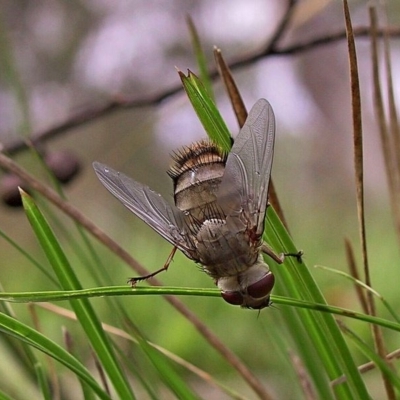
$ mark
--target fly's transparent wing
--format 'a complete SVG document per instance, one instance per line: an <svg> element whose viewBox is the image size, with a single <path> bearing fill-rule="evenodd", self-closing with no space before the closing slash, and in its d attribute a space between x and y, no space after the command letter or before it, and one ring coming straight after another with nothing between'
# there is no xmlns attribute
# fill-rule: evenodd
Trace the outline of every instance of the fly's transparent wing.
<svg viewBox="0 0 400 400"><path fill-rule="evenodd" d="M93 167L101 183L119 200L132 212L169 242L180 249L189 258L193 259L193 247L189 240L189 237L185 235L186 231L185 218L184 214L177 208L169 204L163 199L161 195L153 191L148 187L105 165L94 161Z"/></svg>
<svg viewBox="0 0 400 400"><path fill-rule="evenodd" d="M227 216L238 216L244 213L247 219L256 230L256 234L261 235L264 229L264 220L268 197L268 189L272 164L275 129L275 120L272 108L265 99L259 99L252 108L244 125L235 139L232 149L228 156L224 175L217 194L218 202Z"/></svg>

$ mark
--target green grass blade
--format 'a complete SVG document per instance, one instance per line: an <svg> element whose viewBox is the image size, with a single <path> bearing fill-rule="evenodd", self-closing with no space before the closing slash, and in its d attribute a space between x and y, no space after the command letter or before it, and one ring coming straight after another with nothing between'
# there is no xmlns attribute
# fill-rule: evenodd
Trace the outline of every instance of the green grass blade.
<svg viewBox="0 0 400 400"><path fill-rule="evenodd" d="M354 277L343 271L341 271L331 268L319 265L315 267L325 270L344 277L351 281L356 285L358 285L365 289L365 290L369 291L379 299L387 310L390 313L394 320L400 323L400 318L396 311L395 310L381 294L367 285L363 282L354 278Z"/></svg>
<svg viewBox="0 0 400 400"><path fill-rule="evenodd" d="M156 368L161 379L168 388L175 394L177 399L192 400L198 400L199 398L190 388L187 384L179 375L174 369L171 364L170 360L167 359L165 355L164 355L155 348L147 343L147 341L139 338L138 340L141 347L151 361L155 368Z"/></svg>
<svg viewBox="0 0 400 400"><path fill-rule="evenodd" d="M328 313L318 314L302 311L300 315L304 325L314 344L331 380L335 379L344 373L348 378L349 389L346 384L335 388L336 393L339 398L351 398L356 395L360 398L368 398L368 393L364 383L346 343L332 315ZM283 266L277 266L274 270L281 285L289 296L322 304L326 304L325 300L317 285L304 262L300 264L290 257ZM268 212L266 233L268 241L275 250L285 252L296 252L293 242L272 207ZM301 342L297 344L301 346Z"/></svg>
<svg viewBox="0 0 400 400"><path fill-rule="evenodd" d="M115 388L120 397L126 399L133 399L134 397L128 382L115 356L109 340L102 328L101 324L87 298L76 301L72 301L71 305L90 342ZM30 223L62 287L67 290L81 289L81 286L62 249L47 222L31 197L25 193L21 191L24 208Z"/></svg>
<svg viewBox="0 0 400 400"><path fill-rule="evenodd" d="M41 392L44 400L51 400L51 391L49 386L49 382L46 374L41 363L36 363L35 368L36 374L38 378L39 386L41 388Z"/></svg>
<svg viewBox="0 0 400 400"><path fill-rule="evenodd" d="M217 289L174 287L165 286L159 287L155 286L130 288L125 286L112 286L78 290L58 291L18 292L0 292L0 301L17 303L58 301L73 300L94 297L121 296L134 296L153 295L157 296L166 295L206 297L213 297L220 298L220 291ZM286 306L331 314L336 314L345 317L354 319L381 326L385 328L400 332L400 323L358 312L353 310L310 301L276 295L272 295L271 298L273 304Z"/></svg>
<svg viewBox="0 0 400 400"><path fill-rule="evenodd" d="M52 277L46 269L45 267L44 267L36 260L16 242L0 229L0 236L5 240L19 252L31 263L43 273L54 285L59 286L58 282Z"/></svg>
<svg viewBox="0 0 400 400"><path fill-rule="evenodd" d="M197 76L190 71L187 76L180 71L179 73L183 86L194 109L197 114L200 121L211 140L215 143L225 152L229 152L231 145L231 135L214 102L204 86Z"/></svg>
<svg viewBox="0 0 400 400"><path fill-rule="evenodd" d="M400 392L400 379L398 375L390 367L386 361L384 360L372 349L357 335L348 328L342 323L340 323L340 326L343 331L355 344L364 355L373 362L379 368L382 373L386 375L393 386Z"/></svg>
<svg viewBox="0 0 400 400"><path fill-rule="evenodd" d="M0 400L14 400L14 399L10 397L2 391L0 389Z"/></svg>
<svg viewBox="0 0 400 400"><path fill-rule="evenodd" d="M348 377L347 383L335 388L336 395L342 399L350 399L356 396L360 398L367 398L368 394L364 383L340 331L331 315L327 314L316 315L304 309L298 311L299 320L304 327L306 332L310 337L331 380L345 373ZM219 128L223 125L217 120L213 120L218 114L215 106L198 78L190 72L187 77L180 72L182 82L190 100L199 118L211 139L216 142L226 151L231 147L227 140L227 135ZM285 288L285 293L292 297L316 302L324 304L325 300L305 265L301 265L301 274L298 264L289 259L287 263L290 267L281 266L275 269L276 275L281 282L281 288ZM268 212L267 225L268 241L275 250L292 253L297 251L288 234L272 207ZM303 346L305 337L301 338L295 335L294 339L299 349ZM317 377L313 377L317 380L322 381ZM306 359L305 363L311 364ZM327 386L324 390L328 390Z"/></svg>
<svg viewBox="0 0 400 400"><path fill-rule="evenodd" d="M208 72L206 59L201 43L196 27L191 17L189 15L187 18L187 22L194 52L200 74L200 79L204 86L211 99L215 102L215 97L213 93L212 81L211 80Z"/></svg>
<svg viewBox="0 0 400 400"><path fill-rule="evenodd" d="M101 399L110 399L108 395L102 390L94 379L83 365L67 351L40 333L15 319L0 312L0 331L6 334L16 338L29 345L34 347L58 361L64 365L90 386Z"/></svg>

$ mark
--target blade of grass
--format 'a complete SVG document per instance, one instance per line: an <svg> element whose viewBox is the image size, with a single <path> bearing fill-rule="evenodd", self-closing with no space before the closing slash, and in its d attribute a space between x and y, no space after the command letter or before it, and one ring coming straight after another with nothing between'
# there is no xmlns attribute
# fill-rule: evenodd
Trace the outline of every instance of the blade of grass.
<svg viewBox="0 0 400 400"><path fill-rule="evenodd" d="M0 314L0 331L17 339L43 352L61 363L76 374L81 379L86 382L101 399L109 400L110 398L98 385L97 383L84 366L74 357L61 347L37 331L13 318L1 313Z"/></svg>
<svg viewBox="0 0 400 400"><path fill-rule="evenodd" d="M160 378L171 391L175 394L178 399L198 400L199 398L190 388L187 384L179 375L174 369L169 361L164 354L160 352L155 348L147 343L140 335L136 335L140 346L152 363L157 370Z"/></svg>
<svg viewBox="0 0 400 400"><path fill-rule="evenodd" d="M200 121L211 140L219 146L225 152L229 152L231 145L231 135L215 104L202 83L196 75L189 70L187 77L182 71L177 71L180 77L184 88Z"/></svg>
<svg viewBox="0 0 400 400"><path fill-rule="evenodd" d="M26 171L11 159L3 154L0 148L0 166L9 171L13 172L27 183L63 212L76 221L113 252L141 275L147 275L149 272L115 241L113 240L87 218L77 209L70 204L66 202L55 192ZM270 398L262 384L239 358L192 312L181 302L176 297L168 296L164 299L171 304L174 308L186 318L207 341L212 346L233 366L253 390L258 394L260 398ZM153 277L150 282L154 285L160 285L160 282Z"/></svg>
<svg viewBox="0 0 400 400"><path fill-rule="evenodd" d="M390 38L388 32L390 28L386 27L383 38L384 46L384 55L385 69L387 80L387 93L389 112L389 125L388 130L390 134L389 138L393 144L391 154L393 158L393 182L394 184L392 196L394 200L392 204L392 208L394 219L394 223L396 230L398 242L400 243L400 128L394 92L391 56L390 51ZM374 59L374 63L378 64L378 60ZM376 47L376 38L374 38L375 45ZM386 10L385 9L387 15L387 8Z"/></svg>
<svg viewBox="0 0 400 400"><path fill-rule="evenodd" d="M241 95L234 79L228 66L223 58L221 50L215 47L214 50L214 54L218 70L219 73L223 81L232 105L240 128L242 128L247 118L247 111ZM268 195L268 201L274 208L287 229L288 226L274 186L272 178L270 181Z"/></svg>
<svg viewBox="0 0 400 400"><path fill-rule="evenodd" d="M392 213L395 217L395 226L399 245L400 243L400 221L399 198L398 191L396 187L396 177L398 177L398 172L396 168L396 162L394 157L398 156L397 152L391 150L395 148L396 142L393 143L389 134L386 121L385 110L380 81L380 71L379 62L380 58L378 46L377 21L376 10L370 7L371 43L372 74L374 93L374 108L378 125L386 177L389 191L389 196Z"/></svg>
<svg viewBox="0 0 400 400"><path fill-rule="evenodd" d="M9 397L7 394L0 390L0 400L13 400L16 398L12 397Z"/></svg>
<svg viewBox="0 0 400 400"><path fill-rule="evenodd" d="M91 297L96 297L138 295L169 295L220 297L220 292L216 289L209 289L166 287L158 287L154 286L131 288L114 286L116 287L107 287L77 290L42 292L17 292L13 293L9 292L0 292L0 301L13 302L17 303L58 301L73 300ZM276 295L272 295L271 299L274 304L284 305L298 308L302 308L316 312L322 312L330 314L335 314L377 325L400 332L400 323L395 322L365 314L352 310L326 304L325 302L317 303L310 301Z"/></svg>
<svg viewBox="0 0 400 400"><path fill-rule="evenodd" d="M43 397L44 400L52 400L51 391L49 387L49 383L47 378L47 374L44 372L43 367L41 363L37 363L39 364L35 365L35 370L38 378L39 384L40 389L41 387L41 393Z"/></svg>
<svg viewBox="0 0 400 400"><path fill-rule="evenodd" d="M59 285L56 279L50 275L50 274L44 266L43 266L36 260L26 251L20 246L19 246L17 242L12 239L4 232L0 229L0 236L5 240L12 246L21 254L32 264L46 276L55 286L59 286Z"/></svg>
<svg viewBox="0 0 400 400"><path fill-rule="evenodd" d="M103 365L117 393L124 399L133 399L134 397L128 382L121 369L116 359L111 345L102 328L101 324L87 299L80 300L71 302L71 306L76 314L92 345ZM30 223L62 287L66 290L81 289L79 281L71 267L57 240L40 211L36 206L32 198L21 190L21 192L24 208Z"/></svg>
<svg viewBox="0 0 400 400"><path fill-rule="evenodd" d="M220 390L228 395L230 399L241 400L245 400L245 398L231 388L215 380L213 376L202 370L186 360L167 350L166 349L151 342L147 341L149 345L155 347L158 351L162 353L172 361L181 367L186 369L204 381L211 386ZM77 320L75 314L71 311L47 302L41 302L35 305L59 316L75 321ZM135 374L147 391L150 398L158 399L158 396L152 393L152 391L148 384L141 376L137 369L133 369L131 360L125 350L118 349L120 357L127 361L125 366L128 368ZM122 329L103 323L102 326L105 331L119 338L121 338L133 343L137 344L137 340L129 333L126 332ZM130 321L129 316L126 316L124 322L128 321L127 324L129 327Z"/></svg>
<svg viewBox="0 0 400 400"><path fill-rule="evenodd" d="M363 157L363 136L361 110L361 98L359 81L357 56L351 18L347 0L343 0L349 60L351 87L352 110L353 128L354 152L354 163L356 187L357 206L362 257L365 276L365 281L368 286L372 288L367 248L366 228L365 219L364 190ZM382 333L378 326L372 325L371 328L375 345L379 355L383 358L387 352ZM371 292L368 291L366 296L369 314L376 316L376 312L375 299ZM383 373L382 376L388 398L394 400L396 397L391 383ZM371 17L371 25L374 25L372 6L370 9Z"/></svg>
<svg viewBox="0 0 400 400"><path fill-rule="evenodd" d="M314 318L306 312L302 312L303 318L309 318L308 330L312 329L315 333L314 337L314 341L318 340L319 346L319 351L325 362L326 367L330 369L331 377L337 377L341 372L336 359L336 352L331 349L331 343L324 338L331 336L339 336L336 339L340 346L345 346L347 350L343 350L345 356L342 360L348 371L352 375L351 384L354 391L366 395L366 391L355 365L348 365L351 363L346 361L346 359L351 358L345 343L332 318L331 319L328 324L333 325L335 330L333 333L329 334L329 325L324 328L328 331L323 333L320 329L320 317ZM204 90L200 91L200 86L196 80L194 83L188 84L189 77L185 77L181 72L181 78L189 97L197 113L201 119L203 103L208 101L204 98L208 95ZM339 388L339 392L346 396L346 398L351 398L351 395L346 386L344 386ZM200 98L202 99L202 103L196 100ZM207 117L212 117L212 114L207 114ZM213 141L218 140L218 136L217 139L212 138ZM322 297L319 291L317 293ZM185 82L182 78L186 78ZM323 321L327 317L323 317ZM210 132L206 129L207 133Z"/></svg>
<svg viewBox="0 0 400 400"><path fill-rule="evenodd" d="M339 320L338 323L342 330L355 344L359 349L368 359L372 360L382 373L387 379L393 387L400 391L400 379L398 376L388 364L388 360L386 357L383 359L378 355L357 335L348 328Z"/></svg>
<svg viewBox="0 0 400 400"><path fill-rule="evenodd" d="M336 270L328 267L316 265L315 267L318 268L331 272L344 277L350 280L354 283L355 287L362 288L363 288L368 291L371 291L373 295L377 297L382 303L388 311L392 316L394 320L400 323L400 318L395 311L391 305L385 299L382 295L373 289L368 286L363 282L346 273L342 271Z"/></svg>
<svg viewBox="0 0 400 400"><path fill-rule="evenodd" d="M196 103L193 99L201 98L204 102L207 100L204 100L207 95L208 94L203 91L200 93L199 87L200 88L196 81L196 84L188 85L189 89L186 90L191 101L196 111L200 118L201 120L202 110L200 109L196 109L197 104ZM216 136L210 138L214 141L216 141L220 139L219 135L214 135ZM206 129L207 133L209 133L205 125L202 120L202 122ZM212 115L207 113L207 117L212 117ZM320 379L316 379L316 381L321 381ZM322 345L321 349L325 348ZM325 347L329 349L329 346ZM334 355L333 352L332 355ZM189 79L188 77L187 80ZM185 86L185 81L184 84ZM324 336L319 336L322 337Z"/></svg>
<svg viewBox="0 0 400 400"><path fill-rule="evenodd" d="M191 17L187 15L186 20L189 30L190 36L192 41L192 45L200 74L200 79L204 86L211 99L215 102L215 99L213 91L212 82L208 72L206 59L196 27Z"/></svg>
<svg viewBox="0 0 400 400"><path fill-rule="evenodd" d="M335 379L344 372L349 378L348 382L353 393L349 392L346 386L342 387L337 395L347 398L354 396L368 398L367 391L343 337L332 316L328 314L318 315L312 315L305 310L300 313L302 323L318 351L330 378ZM281 282L279 287L283 287L286 293L295 298L311 301L322 304L327 304L317 285L304 262L300 264L296 262L292 258L288 258L284 265L275 267L273 272ZM296 252L293 242L272 208L268 210L266 231L268 243L272 245L275 250L290 253Z"/></svg>
<svg viewBox="0 0 400 400"><path fill-rule="evenodd" d="M50 376L50 381L53 376L51 372L47 373L42 361L37 358L36 354L29 345L9 335L5 335L2 339L3 343L11 353L11 357L19 361L19 366L22 367L28 378L31 382L36 376L36 382L38 382L40 387L42 387L43 397L47 396L47 390L49 383L46 377ZM10 304L3 303L1 308L4 314L12 318L16 319L16 315ZM50 386L51 384L54 393L54 382L51 381ZM3 291L1 286L0 290Z"/></svg>

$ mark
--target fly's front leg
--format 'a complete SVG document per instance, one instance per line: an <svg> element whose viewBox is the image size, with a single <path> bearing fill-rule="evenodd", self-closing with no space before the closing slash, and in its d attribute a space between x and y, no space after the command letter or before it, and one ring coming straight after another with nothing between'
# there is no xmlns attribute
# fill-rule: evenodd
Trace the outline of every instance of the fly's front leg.
<svg viewBox="0 0 400 400"><path fill-rule="evenodd" d="M265 242L263 242L261 249L261 251L265 254L266 254L279 264L283 263L286 256L295 257L300 264L302 262L302 258L303 252L301 250L296 253L286 253L276 254L269 245Z"/></svg>
<svg viewBox="0 0 400 400"><path fill-rule="evenodd" d="M128 278L130 279L126 282L129 283L133 288L136 284L136 283L153 277L163 271L167 271L167 270L169 266L172 261L177 249L178 248L174 246L163 267L156 271L152 273L145 276Z"/></svg>

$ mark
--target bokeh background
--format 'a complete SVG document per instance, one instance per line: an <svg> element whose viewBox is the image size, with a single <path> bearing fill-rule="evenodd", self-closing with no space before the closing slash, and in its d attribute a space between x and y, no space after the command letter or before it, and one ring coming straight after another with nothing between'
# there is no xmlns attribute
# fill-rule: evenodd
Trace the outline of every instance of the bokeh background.
<svg viewBox="0 0 400 400"><path fill-rule="evenodd" d="M198 30L211 70L215 70L212 51L214 44L221 48L227 61L244 60L267 45L286 10L287 2L278 0L220 1L190 1L90 0L72 1L41 0L37 1L3 1L0 6L0 141L6 149L23 137L43 132L66 121L77 114L117 99L134 99L144 102L180 86L176 69L197 71L185 17L191 15ZM338 39L294 54L270 55L236 68L233 72L248 109L261 97L268 99L273 107L277 121L275 156L272 176L295 243L304 253L308 266L322 265L346 271L344 237L353 242L360 263L352 151L352 130L347 43ZM95 160L104 162L146 184L172 200L172 183L166 174L172 150L206 136L184 93L180 91L158 104L115 111L63 132L42 145L42 151L68 150L80 158L81 174L64 189L69 200L150 270L158 269L168 256L171 246L117 202L97 180L90 164ZM365 148L365 172L368 246L373 286L395 306L399 304L399 256L389 204L380 143L374 109L369 37L358 37L356 41L361 83ZM288 391L279 355L267 345L270 332L279 332L279 307L263 311L261 315L231 307L216 299L184 298L184 302L200 316L238 355L277 389ZM151 340L229 380L229 370L219 356L207 349L203 339L161 298L120 299ZM276 47L282 49L344 31L343 11L341 1L298 1L292 21ZM51 284L11 246L0 239L0 280L5 291L51 290ZM39 259L44 259L23 212L0 205L0 228ZM212 287L212 281L180 253L168 271L159 277L167 286ZM313 272L330 304L359 309L351 284L343 278L316 268ZM86 261L69 240L77 234L71 222L59 216L70 229L54 227L82 281L89 287L93 284L85 267ZM95 245L109 271L111 285L123 285L134 273L100 245ZM214 80L218 106L234 137L239 129L220 80ZM380 10L380 24L400 26L400 2L387 0ZM353 26L369 26L368 8L365 1L350 1ZM74 323L42 313L43 329L56 340L60 335L60 325L66 325L73 329ZM391 43L395 96L399 100L399 39L394 37ZM22 150L14 154L15 160L41 175L30 153ZM113 318L102 299L92 301L107 322L113 324ZM25 306L15 306L22 317L30 320ZM389 342L393 349L399 346L398 337L393 336ZM359 330L367 334L368 326L358 325ZM5 374L12 374L12 369L0 366Z"/></svg>

